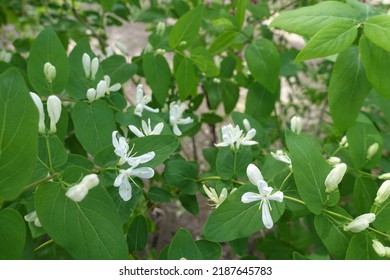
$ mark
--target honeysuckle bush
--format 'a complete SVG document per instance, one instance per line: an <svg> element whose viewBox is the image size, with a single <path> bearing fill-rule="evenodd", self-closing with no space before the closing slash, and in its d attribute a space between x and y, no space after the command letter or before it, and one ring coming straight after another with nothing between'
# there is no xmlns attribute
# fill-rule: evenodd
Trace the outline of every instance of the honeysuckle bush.
<svg viewBox="0 0 390 280"><path fill-rule="evenodd" d="M390 259L390 163L388 159L390 122L390 86L388 76L390 65L390 17L385 6L375 6L355 1L298 1L279 7L270 1L174 1L142 3L138 1L103 1L56 1L39 9L39 3L28 1L34 9L16 22L13 16L23 12L23 5L14 0L2 5L2 24L11 23L23 34L40 33L32 39L22 37L11 40L12 47L2 50L0 70L0 259L220 259L224 250L238 258L299 259ZM151 217L152 210L176 202L193 215L199 215L199 204L207 203L210 211L204 224L199 224L200 237L185 228L180 228L162 250L154 248L149 236L159 231ZM148 22L149 40L138 57L128 57L125 50L107 48L105 27L131 19ZM280 98L281 79L306 91L293 105L283 103ZM207 167L186 157L182 151L185 138L191 138L202 151ZM285 43L288 33L300 34L306 42L302 50L297 50ZM208 127L213 144L207 146L195 136ZM302 75L326 86L324 92L301 82ZM315 116L316 124L306 117L313 106L321 108ZM316 69L303 62L318 57ZM29 29L28 25L37 22L38 15L42 24ZM240 93L246 99L238 107Z"/></svg>

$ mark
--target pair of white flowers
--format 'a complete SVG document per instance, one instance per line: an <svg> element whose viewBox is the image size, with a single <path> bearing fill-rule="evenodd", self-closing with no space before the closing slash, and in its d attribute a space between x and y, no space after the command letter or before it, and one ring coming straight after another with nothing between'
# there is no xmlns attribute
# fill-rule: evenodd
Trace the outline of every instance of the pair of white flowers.
<svg viewBox="0 0 390 280"><path fill-rule="evenodd" d="M111 85L111 78L107 75L105 75L103 80L100 81L97 85L96 89L92 88L89 88L86 95L89 102L92 102L103 97L107 94L108 96L111 92L115 92L121 89L121 85L118 83Z"/></svg>
<svg viewBox="0 0 390 280"><path fill-rule="evenodd" d="M125 138L121 136L117 138L118 131L114 131L112 134L112 141L114 148L114 153L120 158L118 164L120 166L126 163L129 165L129 169L120 169L118 174L114 182L114 186L119 188L119 193L121 197L124 201L130 200L132 196L132 187L129 180L131 180L135 184L131 176L136 177L143 179L148 179L154 177L154 170L149 167L138 167L140 164L148 162L155 157L155 153L152 151L142 155L138 156L132 155L132 148L131 150Z"/></svg>
<svg viewBox="0 0 390 280"><path fill-rule="evenodd" d="M65 195L70 199L76 202L80 202L85 198L89 191L90 190L95 187L99 184L99 180L97 175L95 174L90 174L82 178L80 183L77 184L68 189Z"/></svg>
<svg viewBox="0 0 390 280"><path fill-rule="evenodd" d="M251 127L248 120L244 119L243 123L245 128L247 131L246 135L240 128L238 125L234 126L231 124L225 125L227 126L222 127L221 131L222 133L222 139L223 141L217 144L214 145L217 147L226 147L230 145L231 149L238 150L241 145L245 145L248 146L257 144L259 143L251 139L256 135L256 130L252 128Z"/></svg>
<svg viewBox="0 0 390 280"><path fill-rule="evenodd" d="M56 133L57 129L56 128L56 124L58 123L61 113L62 108L61 101L57 96L53 95L52 95L48 97L47 102L47 109L50 120L50 133ZM39 119L38 126L39 133L43 134L46 132L45 119L45 115L42 101L40 97L35 93L30 91L30 95L34 102L38 110L39 115Z"/></svg>
<svg viewBox="0 0 390 280"><path fill-rule="evenodd" d="M376 217L377 216L373 213L367 213L357 217L351 222L343 227L344 231L350 231L356 233L360 232L368 228L370 223L374 222Z"/></svg>
<svg viewBox="0 0 390 280"><path fill-rule="evenodd" d="M273 201L282 202L284 197L283 192L279 191L273 192L273 188L268 186L267 182L265 182L263 177L259 169L253 164L249 164L247 168L247 175L250 181L253 185L257 186L259 193L249 192L243 194L240 200L244 203L249 203L257 201L260 201L259 210L261 207L262 213L262 220L265 227L269 229L273 227L273 222L271 214L272 208L269 201Z"/></svg>
<svg viewBox="0 0 390 280"><path fill-rule="evenodd" d="M47 81L50 85L52 83L56 76L56 70L55 66L50 63L51 62L47 62L44 64L44 68L43 71Z"/></svg>
<svg viewBox="0 0 390 280"><path fill-rule="evenodd" d="M390 247L386 246L385 246L379 241L374 239L372 242L373 242L372 246L376 253L381 257L385 257L390 258Z"/></svg>

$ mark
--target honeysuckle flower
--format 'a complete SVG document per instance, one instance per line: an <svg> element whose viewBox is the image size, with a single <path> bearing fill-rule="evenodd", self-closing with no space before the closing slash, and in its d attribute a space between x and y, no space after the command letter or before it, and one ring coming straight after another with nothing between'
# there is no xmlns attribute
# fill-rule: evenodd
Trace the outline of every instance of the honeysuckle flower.
<svg viewBox="0 0 390 280"><path fill-rule="evenodd" d="M101 80L97 85L96 92L96 99L100 99L100 98L104 97L105 94L107 89L107 85L105 80Z"/></svg>
<svg viewBox="0 0 390 280"><path fill-rule="evenodd" d="M341 163L341 159L337 157L329 157L331 158L327 159L327 163L333 166L337 165L337 164Z"/></svg>
<svg viewBox="0 0 390 280"><path fill-rule="evenodd" d="M371 241L373 242L372 246L374 250L378 255L378 256L383 257L386 255L386 249L384 245L380 242L379 241L374 239L374 240Z"/></svg>
<svg viewBox="0 0 390 280"><path fill-rule="evenodd" d="M159 22L156 27L156 34L161 37L165 31L166 26L164 22Z"/></svg>
<svg viewBox="0 0 390 280"><path fill-rule="evenodd" d="M262 220L265 227L269 229L273 227L273 222L270 211L272 210L270 203L271 199L272 201L283 202L283 192L279 191L272 194L273 188L268 186L268 185L263 179L263 177L259 169L253 164L249 164L247 168L247 175L251 183L258 187L259 193L249 192L243 194L240 200L244 203L250 203L256 201L260 201L259 209L262 208Z"/></svg>
<svg viewBox="0 0 390 280"><path fill-rule="evenodd" d="M153 99L150 96L146 95L144 95L143 88L143 87L141 84L137 86L136 91L136 104L134 112L135 115L142 117L142 113L144 109L151 112L158 113L159 111L159 109L154 109L146 105L147 104Z"/></svg>
<svg viewBox="0 0 390 280"><path fill-rule="evenodd" d="M61 104L61 100L56 96L54 95L52 95L48 97L47 103L47 107L48 113L50 120L50 131L51 133L55 133L56 131L56 124L58 123L61 113L62 108Z"/></svg>
<svg viewBox="0 0 390 280"><path fill-rule="evenodd" d="M301 118L297 116L293 116L290 122L291 124L291 131L297 134L301 134L300 133L302 129L302 120Z"/></svg>
<svg viewBox="0 0 390 280"><path fill-rule="evenodd" d="M145 167L135 168L137 166L135 165L126 170L120 170L119 173L114 182L114 186L119 188L119 193L121 197L124 201L127 201L131 199L132 195L132 188L129 179L129 177L132 181L131 176L138 177L142 179L148 179L153 177L154 175L154 171L153 169L149 167Z"/></svg>
<svg viewBox="0 0 390 280"><path fill-rule="evenodd" d="M222 134L222 139L223 141L217 144L214 145L217 147L225 147L229 146L233 149L239 149L240 145L254 145L259 143L251 139L256 135L256 130L252 128L245 135L238 125L234 127L231 123L221 128Z"/></svg>
<svg viewBox="0 0 390 280"><path fill-rule="evenodd" d="M36 93L32 92L30 92L30 96L32 97L34 103L38 110L39 116L38 129L39 133L45 133L46 128L45 125L45 115L43 107L43 104L40 98Z"/></svg>
<svg viewBox="0 0 390 280"><path fill-rule="evenodd" d="M348 148L349 145L348 144L347 137L345 136L343 136L339 143L339 146L343 148Z"/></svg>
<svg viewBox="0 0 390 280"><path fill-rule="evenodd" d="M251 130L252 128L249 121L247 121L249 120L245 118L243 121L243 123L244 127L247 132Z"/></svg>
<svg viewBox="0 0 390 280"><path fill-rule="evenodd" d="M121 86L121 84L119 83L115 83L114 85L110 85L111 83L111 78L107 75L105 75L104 78L104 80L106 84L106 94L108 94L108 96L111 92L115 92L120 90Z"/></svg>
<svg viewBox="0 0 390 280"><path fill-rule="evenodd" d="M34 212L28 213L28 214L24 216L24 220L28 222L34 222L34 225L38 227L42 227L42 226L38 217L36 211L32 211Z"/></svg>
<svg viewBox="0 0 390 280"><path fill-rule="evenodd" d="M390 173L385 173L380 175L379 174L378 179L385 180L389 180L390 178Z"/></svg>
<svg viewBox="0 0 390 280"><path fill-rule="evenodd" d="M88 79L94 80L99 67L99 61L97 57L93 58L91 62L91 60L90 56L86 53L84 53L82 57L82 61L83 67L85 73L85 77Z"/></svg>
<svg viewBox="0 0 390 280"><path fill-rule="evenodd" d="M203 188L210 201L212 202L212 206L216 208L227 198L228 192L226 188L223 188L219 196L218 195L215 189L210 187L211 188L207 188L204 184L203 187Z"/></svg>
<svg viewBox="0 0 390 280"><path fill-rule="evenodd" d="M119 165L123 165L127 160L129 150L129 146L125 138L121 136L122 137L117 138L118 131L114 131L112 134L112 143L115 149L114 148L114 153L118 156L120 157L118 164Z"/></svg>
<svg viewBox="0 0 390 280"><path fill-rule="evenodd" d="M271 152L272 157L277 160L285 163L291 165L291 160L287 154L283 151L281 150L277 150L276 153Z"/></svg>
<svg viewBox="0 0 390 280"><path fill-rule="evenodd" d="M138 137L143 137L151 135L160 135L164 126L164 125L162 122L158 123L152 130L150 119L148 119L148 123L146 123L143 119L142 122L142 131L133 125L129 125L129 129Z"/></svg>
<svg viewBox="0 0 390 280"><path fill-rule="evenodd" d="M89 102L92 102L97 99L96 96L97 98L97 93L95 89L94 88L90 88L87 90L87 94L86 95Z"/></svg>
<svg viewBox="0 0 390 280"><path fill-rule="evenodd" d="M44 74L46 78L49 83L52 83L56 76L56 70L55 66L50 63L51 62L46 62L44 65Z"/></svg>
<svg viewBox="0 0 390 280"><path fill-rule="evenodd" d="M336 164L327 176L325 180L325 185L327 194L328 193L330 193L336 190L339 184L343 178L347 169L347 165L344 163L338 163L340 164Z"/></svg>
<svg viewBox="0 0 390 280"><path fill-rule="evenodd" d="M190 117L184 118L182 117L184 112L187 108L187 105L183 103L177 102L171 102L169 108L169 115L170 123L173 127L173 131L176 136L180 136L183 134L182 133L179 128L178 125L182 125L192 123L193 119Z"/></svg>
<svg viewBox="0 0 390 280"><path fill-rule="evenodd" d="M356 233L360 232L364 230L369 227L369 224L373 222L375 220L376 216L374 213L368 213L366 214L360 215L347 225L344 226L344 231L350 231Z"/></svg>
<svg viewBox="0 0 390 280"><path fill-rule="evenodd" d="M377 194L375 200L375 204L378 205L382 204L385 201L389 198L390 194L390 180L387 180L383 182L377 192Z"/></svg>
<svg viewBox="0 0 390 280"><path fill-rule="evenodd" d="M373 143L375 144L370 145L368 149L367 150L366 159L369 160L376 154L379 148L379 144L377 143Z"/></svg>
<svg viewBox="0 0 390 280"><path fill-rule="evenodd" d="M97 175L95 174L89 174L82 179L81 182L75 185L68 189L65 195L72 200L76 202L80 202L85 198L89 191L91 189L95 187L99 184L99 180Z"/></svg>

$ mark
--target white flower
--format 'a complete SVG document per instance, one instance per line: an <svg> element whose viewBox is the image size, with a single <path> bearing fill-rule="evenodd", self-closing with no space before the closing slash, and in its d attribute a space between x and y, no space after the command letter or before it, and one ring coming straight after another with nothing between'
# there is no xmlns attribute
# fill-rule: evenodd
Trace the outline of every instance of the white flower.
<svg viewBox="0 0 390 280"><path fill-rule="evenodd" d="M45 133L46 128L45 125L45 115L43 107L43 104L39 96L35 93L34 92L30 92L30 96L31 96L38 110L39 116L39 120L38 127L39 133Z"/></svg>
<svg viewBox="0 0 390 280"><path fill-rule="evenodd" d="M226 188L223 188L219 196L218 195L214 188L208 188L204 185L203 184L203 188L206 194L213 203L212 206L216 208L227 198L228 192Z"/></svg>
<svg viewBox="0 0 390 280"><path fill-rule="evenodd" d="M327 163L333 166L338 164L341 163L341 159L337 157L329 157L331 158L327 159Z"/></svg>
<svg viewBox="0 0 390 280"><path fill-rule="evenodd" d="M46 78L49 83L52 83L56 76L56 70L55 66L53 66L50 62L46 62L44 65L44 71L43 69Z"/></svg>
<svg viewBox="0 0 390 280"><path fill-rule="evenodd" d="M344 163L338 163L340 164L336 164L327 176L325 180L326 192L329 193L330 193L336 190L339 184L343 178L347 169L347 165Z"/></svg>
<svg viewBox="0 0 390 280"><path fill-rule="evenodd" d="M99 180L96 174L92 174L85 176L81 181L81 182L75 185L68 189L65 195L72 200L76 202L80 202L85 198L89 191L91 189L95 187L99 184Z"/></svg>
<svg viewBox="0 0 390 280"><path fill-rule="evenodd" d="M291 120L291 131L297 134L301 134L300 133L302 129L302 120L301 118L297 116L293 116Z"/></svg>
<svg viewBox="0 0 390 280"><path fill-rule="evenodd" d="M52 95L48 97L47 103L47 107L48 113L50 120L50 131L51 133L55 133L56 131L56 124L58 123L61 113L62 108L61 104L61 100L56 96L54 95Z"/></svg>
<svg viewBox="0 0 390 280"><path fill-rule="evenodd" d="M385 173L380 175L379 174L378 179L385 180L389 180L390 178L390 173Z"/></svg>
<svg viewBox="0 0 390 280"><path fill-rule="evenodd" d="M30 222L34 222L34 225L38 227L42 227L42 226L38 217L36 211L32 211L34 212L28 213L28 214L24 216L25 221Z"/></svg>
<svg viewBox="0 0 390 280"><path fill-rule="evenodd" d="M373 248L377 254L381 257L384 257L386 254L386 248L382 243L377 240L372 240L373 244L372 243Z"/></svg>
<svg viewBox="0 0 390 280"><path fill-rule="evenodd" d="M106 93L107 85L105 80L101 80L97 85L96 92L96 99L100 99L100 98L104 97L105 93Z"/></svg>
<svg viewBox="0 0 390 280"><path fill-rule="evenodd" d="M379 144L377 143L373 143L375 144L370 145L368 149L367 148L367 152L366 159L369 160L376 154L379 148Z"/></svg>
<svg viewBox="0 0 390 280"><path fill-rule="evenodd" d="M277 160L285 163L291 165L291 160L287 154L283 151L281 150L277 150L276 153L271 152L271 154L273 157L273 158Z"/></svg>
<svg viewBox="0 0 390 280"><path fill-rule="evenodd" d="M91 60L90 56L86 53L84 53L82 57L82 61L83 67L85 73L85 77L88 79L90 79L94 80L99 67L99 61L97 57L93 58L91 62Z"/></svg>
<svg viewBox="0 0 390 280"><path fill-rule="evenodd" d="M173 131L176 136L180 136L183 134L182 133L178 127L178 125L188 124L193 122L193 121L192 117L182 118L184 112L187 108L187 105L183 103L177 102L171 102L169 108L169 115L170 123L173 127Z"/></svg>
<svg viewBox="0 0 390 280"><path fill-rule="evenodd" d="M270 229L273 225L273 221L270 212L272 209L270 205L270 200L281 202L283 201L283 192L279 191L272 194L273 188L268 186L268 185L263 179L263 177L259 169L255 165L251 164L247 168L247 175L251 183L258 187L259 193L248 192L243 194L241 201L244 203L250 203L256 201L260 201L259 209L262 208L262 221L266 228Z"/></svg>
<svg viewBox="0 0 390 280"><path fill-rule="evenodd" d="M222 140L224 140L220 143L214 145L217 147L225 147L229 146L233 149L239 149L240 144L241 145L251 145L258 144L257 142L252 140L252 139L256 134L256 130L254 129L250 129L245 135L238 125L234 127L231 123L221 128L222 134Z"/></svg>
<svg viewBox="0 0 390 280"><path fill-rule="evenodd" d="M349 144L348 143L346 135L345 137L344 135L339 143L339 146L343 148L348 148Z"/></svg>
<svg viewBox="0 0 390 280"><path fill-rule="evenodd" d="M138 128L133 125L129 125L129 129L138 137L142 137L152 135L160 135L164 126L164 125L162 122L158 123L152 130L150 119L148 119L148 123L146 123L143 119L142 122L142 130L144 131L139 130Z"/></svg>
<svg viewBox="0 0 390 280"><path fill-rule="evenodd" d="M92 102L97 99L96 96L97 98L97 93L95 89L94 88L90 88L87 90L87 94L86 95L89 102Z"/></svg>
<svg viewBox="0 0 390 280"><path fill-rule="evenodd" d="M387 181L384 181L378 190L377 193L375 200L375 204L379 205L381 204L389 198L390 194L390 180L385 180Z"/></svg>
<svg viewBox="0 0 390 280"><path fill-rule="evenodd" d="M136 104L134 112L135 115L142 117L142 113L144 109L149 111L151 112L158 113L159 111L159 109L154 109L146 105L147 104L153 99L150 96L146 95L144 95L143 88L143 87L141 84L137 86L136 91Z"/></svg>
<svg viewBox="0 0 390 280"><path fill-rule="evenodd" d="M356 233L360 232L364 230L369 227L369 224L373 222L375 220L376 216L374 213L368 213L366 214L360 215L347 225L344 226L344 231L350 231Z"/></svg>
<svg viewBox="0 0 390 280"><path fill-rule="evenodd" d="M134 183L130 176L133 176L138 177L144 179L148 179L153 177L154 176L154 172L153 168L147 167L133 168L137 166L133 166L126 170L120 170L119 173L114 182L114 186L119 188L119 193L121 197L124 201L127 201L131 199L132 195L132 189L131 185L129 181L129 177Z"/></svg>
<svg viewBox="0 0 390 280"><path fill-rule="evenodd" d="M104 76L104 80L106 83L106 94L108 94L108 96L111 92L115 92L120 90L121 86L121 84L119 83L115 83L115 84L111 86L110 83L111 85L111 78L107 75Z"/></svg>
<svg viewBox="0 0 390 280"><path fill-rule="evenodd" d="M129 146L125 138L123 137L119 137L119 141L117 137L118 131L114 131L112 134L112 143L115 149L114 148L114 153L118 156L120 157L118 164L119 165L123 165L127 160L129 150Z"/></svg>

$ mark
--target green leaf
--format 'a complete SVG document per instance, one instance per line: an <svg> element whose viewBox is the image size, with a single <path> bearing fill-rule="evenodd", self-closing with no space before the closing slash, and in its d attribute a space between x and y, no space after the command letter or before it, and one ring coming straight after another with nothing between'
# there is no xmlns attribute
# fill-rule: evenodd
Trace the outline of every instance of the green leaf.
<svg viewBox="0 0 390 280"><path fill-rule="evenodd" d="M9 69L0 76L0 114L1 118L0 123L0 197L9 200L13 200L19 195L23 188L28 182L36 166L38 142L38 112L21 75L17 69Z"/></svg>
<svg viewBox="0 0 390 280"><path fill-rule="evenodd" d="M350 154L352 161L355 165L356 168L360 169L364 167L370 169L374 167L379 161L381 157L381 153L383 146L383 140L381 135L376 128L366 116L360 115L355 124L348 129L347 134L348 143L349 145L348 150ZM378 143L379 147L375 155L374 154L370 160L367 159L367 151L370 146L375 143Z"/></svg>
<svg viewBox="0 0 390 280"><path fill-rule="evenodd" d="M386 15L378 15L371 18L364 22L364 34L366 35L368 39L381 48L385 49L386 51L390 51L390 16Z"/></svg>
<svg viewBox="0 0 390 280"><path fill-rule="evenodd" d="M49 169L53 168L55 169L65 164L68 158L68 154L63 144L57 135L39 136L39 144L38 157L41 162L46 164L49 168Z"/></svg>
<svg viewBox="0 0 390 280"><path fill-rule="evenodd" d="M196 72L196 69L194 65L191 60L184 58L179 64L175 72L175 76L178 87L179 95L180 100L184 100L191 96L197 96L197 89L199 81L199 78Z"/></svg>
<svg viewBox="0 0 390 280"><path fill-rule="evenodd" d="M355 20L357 15L355 10L347 4L335 1L326 1L312 6L304 7L282 13L270 23L270 27L274 27L282 29L289 32L307 36L312 36L324 27L332 23L340 21L355 22Z"/></svg>
<svg viewBox="0 0 390 280"><path fill-rule="evenodd" d="M111 80L111 85L118 83L123 84L129 80L130 80L133 75L136 74L138 68L136 64L130 64L126 62L126 58L120 55L112 55L101 62L101 65L105 74L110 76Z"/></svg>
<svg viewBox="0 0 390 280"><path fill-rule="evenodd" d="M334 123L334 125L339 132L343 132L354 123L358 115L366 97L371 88L371 86L366 77L357 46L353 46L340 53L338 56L332 72L328 93L328 97L330 110ZM348 113L345 112L345 108L348 108Z"/></svg>
<svg viewBox="0 0 390 280"><path fill-rule="evenodd" d="M390 212L390 199L387 199L385 202L380 205L376 211L376 217L374 223L373 221L373 226L378 230L388 233L390 233L390 218L389 220Z"/></svg>
<svg viewBox="0 0 390 280"><path fill-rule="evenodd" d="M203 235L205 239L217 242L224 242L242 238L248 237L264 227L261 216L261 209L259 210L259 202L249 203L248 204L241 202L242 195L247 192L258 192L258 190L255 186L247 184L242 186L237 190L228 196L224 202L210 214L205 224ZM274 222L277 222L283 213L285 208L285 203L270 201L272 209L271 215Z"/></svg>
<svg viewBox="0 0 390 280"><path fill-rule="evenodd" d="M184 195L180 195L179 200L184 209L195 216L199 214L199 206L196 195L192 195L182 194Z"/></svg>
<svg viewBox="0 0 390 280"><path fill-rule="evenodd" d="M188 194L195 194L197 190L198 163L194 162L189 162L182 159L172 159L174 160L169 160L166 164L164 175L164 178L167 185L174 186L178 187L183 193Z"/></svg>
<svg viewBox="0 0 390 280"><path fill-rule="evenodd" d="M183 15L176 23L173 27L171 31L168 39L169 45L173 48L177 48L181 42L186 42L186 47L193 45L196 41L198 37L200 27L203 16L203 11L204 5L199 5L199 6L191 10Z"/></svg>
<svg viewBox="0 0 390 280"><path fill-rule="evenodd" d="M58 94L62 92L68 80L68 58L61 42L52 28L45 28L33 42L28 60L27 69L29 80L34 89L39 95L43 95L45 96L53 94ZM44 73L44 64L50 62L56 69L56 75L51 84L49 84Z"/></svg>
<svg viewBox="0 0 390 280"><path fill-rule="evenodd" d="M214 55L218 54L228 48L234 43L236 38L240 33L236 31L232 30L227 30L213 40L209 48L209 50L210 54L214 56Z"/></svg>
<svg viewBox="0 0 390 280"><path fill-rule="evenodd" d="M240 90L238 86L234 83L228 80L224 80L223 82L222 80L222 99L224 107L225 114L227 115L231 113L234 109L238 101L239 97L239 92Z"/></svg>
<svg viewBox="0 0 390 280"><path fill-rule="evenodd" d="M58 184L49 182L39 186L35 198L35 205L38 216L44 229L53 240L71 254L74 259L127 259L127 247L122 228L122 224L111 199L102 187L97 186L88 193L84 200L79 203L74 202L65 196L65 191Z"/></svg>
<svg viewBox="0 0 390 280"><path fill-rule="evenodd" d="M375 260L380 259L380 258L373 248L372 243L373 238L365 231L359 233L354 235L351 239L347 250L346 256L346 260Z"/></svg>
<svg viewBox="0 0 390 280"><path fill-rule="evenodd" d="M279 54L274 44L270 41L266 39L261 38L248 45L245 51L245 59L248 65L249 70L255 79L257 81L271 92L274 93L278 87L279 79L278 80L280 69L280 61Z"/></svg>
<svg viewBox="0 0 390 280"><path fill-rule="evenodd" d="M101 4L103 8L104 12L109 12L112 8L114 5L116 1L117 0L100 0Z"/></svg>
<svg viewBox="0 0 390 280"><path fill-rule="evenodd" d="M193 63L198 67L198 69L206 75L211 77L219 75L219 69L215 64L211 55L206 49L202 47L199 47L192 50L191 49L191 54L190 58Z"/></svg>
<svg viewBox="0 0 390 280"><path fill-rule="evenodd" d="M269 118L274 109L274 107L277 97L275 94L273 94L260 84L258 83L253 83L249 88L248 93L246 98L245 113L260 121L264 121Z"/></svg>
<svg viewBox="0 0 390 280"><path fill-rule="evenodd" d="M127 222L129 217L137 206L140 200L143 196L143 191L141 188L135 187L132 188L132 196L130 200L128 201L124 201L120 195L119 192L118 188L112 186L115 179L114 175L110 180L110 185L107 189L107 191L111 197L111 198L115 205L117 213L118 213L120 217L123 224Z"/></svg>
<svg viewBox="0 0 390 280"><path fill-rule="evenodd" d="M306 205L311 212L317 215L321 214L322 210L322 205L326 198L325 189L325 180L330 171L330 167L326 162L318 149L309 138L304 135L299 135L287 130L286 133L286 141L290 154L294 177L298 190L299 195L306 204Z"/></svg>
<svg viewBox="0 0 390 280"><path fill-rule="evenodd" d="M173 200L173 198L172 194L165 190L161 188L157 187L151 187L147 193L147 195L148 199L154 202L169 202Z"/></svg>
<svg viewBox="0 0 390 280"><path fill-rule="evenodd" d="M196 245L195 241L193 239L191 234L188 230L181 228L177 232L173 238L168 250L168 260L179 260L182 258L189 260L198 260L202 259L201 253Z"/></svg>
<svg viewBox="0 0 390 280"><path fill-rule="evenodd" d="M369 40L364 36L362 36L360 41L359 46L362 62L364 66L367 78L378 92L385 97L389 99L390 97L390 80L387 72L390 67L390 53L377 46Z"/></svg>
<svg viewBox="0 0 390 280"><path fill-rule="evenodd" d="M95 155L101 150L112 143L112 132L116 130L114 115L107 103L102 100L97 100L91 103L78 102L73 109L72 116L76 136L84 148L86 150L93 155Z"/></svg>
<svg viewBox="0 0 390 280"><path fill-rule="evenodd" d="M238 26L240 28L242 27L245 20L246 10L247 6L249 1L247 0L239 0L235 2L236 9L236 13L235 16L237 20Z"/></svg>
<svg viewBox="0 0 390 280"><path fill-rule="evenodd" d="M19 212L13 209L6 208L0 211L0 260L12 260L21 259L25 243L26 236L26 232L25 223Z"/></svg>
<svg viewBox="0 0 390 280"><path fill-rule="evenodd" d="M215 242L213 242L206 240L197 240L195 242L198 248L202 255L202 260L218 260L221 258L222 252L222 248L220 244Z"/></svg>
<svg viewBox="0 0 390 280"><path fill-rule="evenodd" d="M137 215L132 222L129 228L127 235L127 241L129 252L133 252L140 251L144 250L147 244L148 235L148 231L145 217L141 215Z"/></svg>
<svg viewBox="0 0 390 280"><path fill-rule="evenodd" d="M373 180L365 178L357 177L355 181L353 193L353 204L355 208L357 216L362 214L371 212L371 208L374 202L375 196L376 198L377 186L376 184Z"/></svg>
<svg viewBox="0 0 390 280"><path fill-rule="evenodd" d="M252 152L250 147L241 146L238 151L234 151L229 147L224 147L220 148L217 156L216 163L216 169L219 176L224 180L229 180L236 176L246 177L246 170L247 166L251 163L252 159Z"/></svg>
<svg viewBox="0 0 390 280"><path fill-rule="evenodd" d="M353 43L358 33L358 25L351 21L338 21L326 26L316 33L298 55L295 61L295 63L314 58L324 57L341 52Z"/></svg>
<svg viewBox="0 0 390 280"><path fill-rule="evenodd" d="M343 230L343 225L347 224L347 220L325 213L324 214L316 216L314 221L316 232L317 230L318 235L325 246L329 251L332 254L339 259L344 259L346 254L347 249L350 241L351 235ZM347 217L351 216L342 208L337 206L328 210L341 214Z"/></svg>
<svg viewBox="0 0 390 280"><path fill-rule="evenodd" d="M163 56L159 55L154 55L150 53L146 53L143 58L143 68L147 82L151 88L153 96L155 97L157 101L161 106L165 104L168 93L171 77L171 72L168 64L166 60Z"/></svg>

